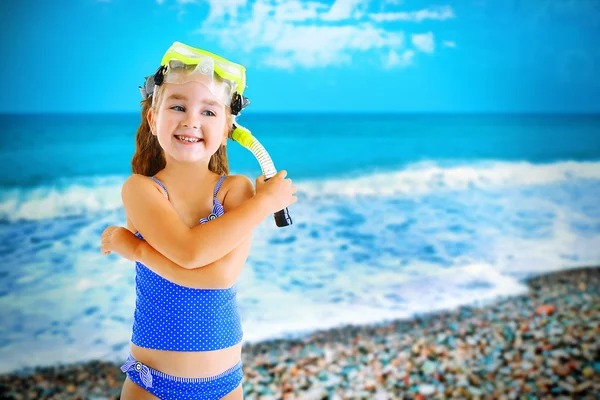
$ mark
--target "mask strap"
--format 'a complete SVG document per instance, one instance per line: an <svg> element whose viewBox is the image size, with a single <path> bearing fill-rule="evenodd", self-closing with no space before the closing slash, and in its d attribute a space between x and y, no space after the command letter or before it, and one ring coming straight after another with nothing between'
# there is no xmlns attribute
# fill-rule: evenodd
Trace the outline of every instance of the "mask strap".
<svg viewBox="0 0 600 400"><path fill-rule="evenodd" d="M144 87L139 87L140 93L143 99L146 99L154 93L155 86L159 86L163 83L164 79L164 73L168 67L165 66L160 66L157 70L154 75L145 77Z"/></svg>
<svg viewBox="0 0 600 400"><path fill-rule="evenodd" d="M234 93L231 104L231 111L232 115L238 115L241 111L243 109L250 104L250 103L249 99L237 93Z"/></svg>

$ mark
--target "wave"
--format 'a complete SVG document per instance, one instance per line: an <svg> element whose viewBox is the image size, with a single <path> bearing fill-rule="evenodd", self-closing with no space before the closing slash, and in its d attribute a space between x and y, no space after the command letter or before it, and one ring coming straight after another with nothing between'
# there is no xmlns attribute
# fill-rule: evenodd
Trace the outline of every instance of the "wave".
<svg viewBox="0 0 600 400"><path fill-rule="evenodd" d="M424 161L411 164L399 170L391 171L370 172L358 176L321 179L293 180L297 186L300 199L327 196L356 196L367 195L390 196L417 196L439 192L494 188L505 186L541 185L565 181L583 179L600 179L600 162L587 162L565 161L547 164L535 164L527 162L486 161L463 165L443 166L434 161ZM0 220L7 222L52 219L65 217L80 216L116 210L122 207L120 191L126 176L109 176L84 178L65 179L33 188L22 188L0 189ZM293 171L289 174L293 178Z"/></svg>

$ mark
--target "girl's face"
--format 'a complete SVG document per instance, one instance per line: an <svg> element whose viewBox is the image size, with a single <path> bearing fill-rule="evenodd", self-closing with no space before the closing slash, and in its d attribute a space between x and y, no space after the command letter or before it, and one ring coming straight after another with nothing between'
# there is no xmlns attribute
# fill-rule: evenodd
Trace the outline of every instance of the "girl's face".
<svg viewBox="0 0 600 400"><path fill-rule="evenodd" d="M198 82L191 81L183 84L165 83L159 104L155 112L149 111L148 118L152 132L156 136L167 158L171 158L181 162L193 163L201 161L208 161L221 145L226 145L227 138L225 106L213 96L206 86Z"/></svg>

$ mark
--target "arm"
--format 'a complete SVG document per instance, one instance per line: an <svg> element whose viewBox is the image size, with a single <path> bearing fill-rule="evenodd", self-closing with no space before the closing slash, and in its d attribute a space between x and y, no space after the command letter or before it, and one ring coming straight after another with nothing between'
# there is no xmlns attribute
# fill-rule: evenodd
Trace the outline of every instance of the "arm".
<svg viewBox="0 0 600 400"><path fill-rule="evenodd" d="M187 271L160 254L147 243L134 235L130 230L123 227L115 226L109 226L103 232L101 236L101 250L102 254L106 254L115 253L131 261L141 261L147 266L152 266L151 270L171 281L175 281L177 277L177 272Z"/></svg>
<svg viewBox="0 0 600 400"><path fill-rule="evenodd" d="M178 271L177 270L182 268L182 267L161 254L148 243L138 239L140 241L135 248L133 254L134 259L141 262L153 271L162 276L172 281L172 275Z"/></svg>
<svg viewBox="0 0 600 400"><path fill-rule="evenodd" d="M138 239L138 242L132 251L135 260L140 261L157 273L167 278L178 271L182 267L161 254L148 243ZM223 206L226 214L239 207L246 201L250 199L254 196L254 189L248 178L241 176L230 176L233 182L223 201ZM250 233L239 246L237 246L231 253L244 253L240 255L247 259L252 238L252 233ZM193 268L195 269L207 266L208 265L200 265ZM248 190L248 184L250 184L250 190Z"/></svg>
<svg viewBox="0 0 600 400"><path fill-rule="evenodd" d="M184 269L167 258L151 247L148 243L134 235L131 230L118 226L108 226L103 232L101 236L101 253L106 255L111 253L115 253L130 261L141 261L153 271L171 281L175 282L182 272L186 273L192 271Z"/></svg>
<svg viewBox="0 0 600 400"><path fill-rule="evenodd" d="M235 183L228 192L223 204L228 212L209 223L196 226L190 229L183 222L167 200L148 178L140 175L133 175L123 185L122 196L127 215L142 234L148 243L137 247L136 259L154 266L162 265L169 269L178 266L188 269L198 268L208 265L224 256L242 244L251 240L251 231L265 219L271 212L262 197L254 195L254 188L250 180L244 176L234 176Z"/></svg>

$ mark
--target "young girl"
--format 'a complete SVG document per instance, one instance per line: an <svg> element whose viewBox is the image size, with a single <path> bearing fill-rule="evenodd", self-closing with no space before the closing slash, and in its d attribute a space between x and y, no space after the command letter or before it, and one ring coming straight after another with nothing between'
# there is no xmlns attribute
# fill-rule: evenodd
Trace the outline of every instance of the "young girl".
<svg viewBox="0 0 600 400"><path fill-rule="evenodd" d="M252 230L268 216L296 202L295 189L284 170L265 182L263 175L256 179L256 193L250 180L242 175L229 176L226 147L240 103L239 99L246 82L243 67L201 50L175 43L167 52L157 73L148 80L142 94L148 96L142 103L142 121L136 136L136 150L132 162L133 175L127 179L122 188L122 197L127 219L127 228L109 227L103 232L101 250L105 255L114 252L136 263L136 306L129 357L121 368L127 375L120 399L242 399L241 326L237 309L235 283L249 254Z"/></svg>

